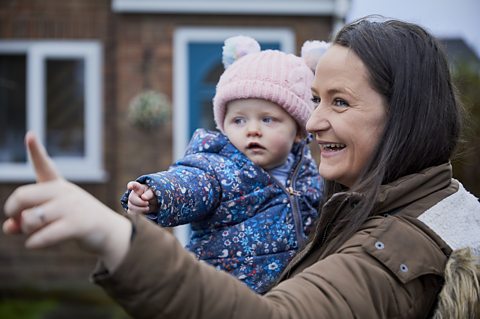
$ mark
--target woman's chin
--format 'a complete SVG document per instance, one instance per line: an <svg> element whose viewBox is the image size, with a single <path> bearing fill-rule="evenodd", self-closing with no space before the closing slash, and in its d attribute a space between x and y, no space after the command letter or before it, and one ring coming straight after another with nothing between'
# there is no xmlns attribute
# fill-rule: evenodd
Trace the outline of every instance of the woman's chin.
<svg viewBox="0 0 480 319"><path fill-rule="evenodd" d="M339 176L337 172L330 167L321 166L323 165L321 163L319 167L319 172L320 176L325 179L331 181L335 181Z"/></svg>

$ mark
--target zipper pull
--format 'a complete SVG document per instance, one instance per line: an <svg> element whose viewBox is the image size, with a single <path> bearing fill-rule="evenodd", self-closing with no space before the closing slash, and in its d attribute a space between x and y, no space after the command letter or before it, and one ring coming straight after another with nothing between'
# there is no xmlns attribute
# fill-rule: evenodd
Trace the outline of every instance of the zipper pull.
<svg viewBox="0 0 480 319"><path fill-rule="evenodd" d="M300 196L302 194L298 191L294 190L292 186L291 186L287 188L287 192L288 191L290 195L296 196Z"/></svg>

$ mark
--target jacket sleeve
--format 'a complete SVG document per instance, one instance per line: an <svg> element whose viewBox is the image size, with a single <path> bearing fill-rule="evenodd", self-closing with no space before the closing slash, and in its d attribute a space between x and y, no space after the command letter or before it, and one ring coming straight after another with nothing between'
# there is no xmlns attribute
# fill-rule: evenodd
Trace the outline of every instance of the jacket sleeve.
<svg viewBox="0 0 480 319"><path fill-rule="evenodd" d="M221 194L220 187L211 164L208 163L208 159L201 156L196 156L195 159L185 159L171 166L169 170L151 174L140 176L137 181L148 186L155 193L158 203L158 211L148 214L147 217L152 220L165 227L170 227L189 223L201 220L209 216L219 204Z"/></svg>
<svg viewBox="0 0 480 319"><path fill-rule="evenodd" d="M170 233L147 222L141 217L134 221L137 231L125 260L113 274L97 271L93 278L96 283L100 285L135 318L263 318L267 319L298 318L306 319L311 318L421 318L418 313L428 314L428 306L423 303L433 296L425 287L426 283L423 277L413 277L407 282L400 281L391 271L375 258L353 247L347 247L343 252L314 263L291 278L284 281L262 296L255 293L237 279L202 262L197 261L193 255L184 250ZM427 309L426 313L414 308L416 304ZM422 295L427 292L428 298Z"/></svg>

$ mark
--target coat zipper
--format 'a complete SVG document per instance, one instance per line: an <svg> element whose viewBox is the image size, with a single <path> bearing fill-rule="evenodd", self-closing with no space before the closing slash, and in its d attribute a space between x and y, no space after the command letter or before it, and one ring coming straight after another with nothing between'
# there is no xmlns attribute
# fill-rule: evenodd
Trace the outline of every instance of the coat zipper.
<svg viewBox="0 0 480 319"><path fill-rule="evenodd" d="M304 151L305 145L303 145L300 151L301 157L293 172L291 179L290 186L286 187L280 183L278 183L282 189L286 192L289 199L292 210L293 220L294 218L294 224L297 242L299 248L303 246L305 242L305 240L302 234L303 232L302 219L297 197L302 193L294 189L294 187L298 173L304 158Z"/></svg>

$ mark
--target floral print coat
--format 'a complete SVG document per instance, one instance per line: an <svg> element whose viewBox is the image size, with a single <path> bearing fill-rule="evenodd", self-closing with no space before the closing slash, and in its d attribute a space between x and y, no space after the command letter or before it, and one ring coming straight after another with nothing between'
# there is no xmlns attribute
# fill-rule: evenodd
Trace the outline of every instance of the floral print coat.
<svg viewBox="0 0 480 319"><path fill-rule="evenodd" d="M194 134L184 157L176 162L166 171L140 176L136 181L148 185L155 193L158 200L159 210L146 216L162 226L169 227L190 223L192 230L192 236L187 246L198 258L232 274L258 293L265 293L277 279L287 264L304 243L314 222L318 215L318 207L321 197L322 183L314 160L307 145L307 140L295 144L292 149L295 159L293 168L286 181L286 185L282 185L266 171L252 162L229 142L228 138L220 132L197 129ZM127 208L129 190L122 197L122 207Z"/></svg>

